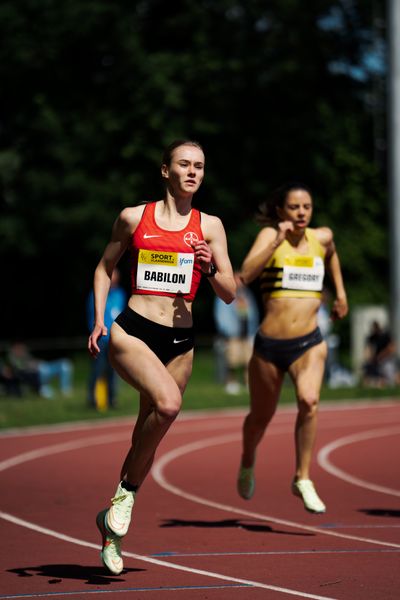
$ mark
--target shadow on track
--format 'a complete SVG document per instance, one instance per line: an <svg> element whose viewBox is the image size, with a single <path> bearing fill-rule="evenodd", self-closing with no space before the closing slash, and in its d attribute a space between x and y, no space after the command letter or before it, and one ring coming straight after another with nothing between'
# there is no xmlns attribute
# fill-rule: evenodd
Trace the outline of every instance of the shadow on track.
<svg viewBox="0 0 400 600"><path fill-rule="evenodd" d="M388 509L370 508L366 508L364 509L358 509L358 511L371 516L387 517L391 517L400 518L400 510L398 509Z"/></svg>
<svg viewBox="0 0 400 600"><path fill-rule="evenodd" d="M188 527L211 528L241 528L251 532L270 533L275 533L294 536L310 537L316 534L300 532L300 533L275 529L268 525L236 519L226 519L214 521L198 520L189 520L175 519L171 518L166 520L159 526L163 528L172 527Z"/></svg>
<svg viewBox="0 0 400 600"><path fill-rule="evenodd" d="M45 565L26 567L21 567L13 569L9 569L7 572L14 573L20 577L28 577L39 576L48 578L48 584L56 584L61 582L65 579L86 581L84 582L89 585L109 585L114 582L119 583L124 582L123 575L132 572L144 571L146 569L124 569L120 576L108 575L106 569L102 567L87 566L72 564L50 564Z"/></svg>

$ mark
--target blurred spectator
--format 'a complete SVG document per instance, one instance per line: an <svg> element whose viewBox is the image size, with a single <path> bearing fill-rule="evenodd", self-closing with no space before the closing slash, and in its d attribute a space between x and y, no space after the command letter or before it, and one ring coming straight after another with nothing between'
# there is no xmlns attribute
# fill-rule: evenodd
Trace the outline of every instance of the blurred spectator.
<svg viewBox="0 0 400 600"><path fill-rule="evenodd" d="M356 376L340 364L338 355L338 351L340 343L340 339L338 335L332 332L333 320L332 322L330 305L331 295L328 289L323 288L321 304L318 310L317 317L318 326L325 341L326 341L328 353L325 365L324 381L330 388L349 387L354 387L357 382Z"/></svg>
<svg viewBox="0 0 400 600"><path fill-rule="evenodd" d="M21 382L9 364L2 360L0 363L0 383L4 392L7 396L22 396Z"/></svg>
<svg viewBox="0 0 400 600"><path fill-rule="evenodd" d="M252 351L253 340L259 324L259 312L256 300L251 290L242 283L238 272L234 273L237 286L236 298L231 304L227 304L216 296L214 303L214 319L218 336L214 343L214 349L217 361L217 380L225 384L225 390L230 394L236 394L240 392L242 382L247 384L247 367Z"/></svg>
<svg viewBox="0 0 400 600"><path fill-rule="evenodd" d="M387 329L383 329L378 321L374 320L371 325L370 332L366 339L365 350L365 361L363 365L363 383L365 386L382 388L388 386L392 386L400 384L400 377L395 345L390 333Z"/></svg>
<svg viewBox="0 0 400 600"><path fill-rule="evenodd" d="M13 389L16 395L22 395L22 387L26 386L37 393L46 398L52 398L54 395L54 390L50 383L54 380L58 379L60 391L63 395L70 395L72 390L72 383L73 367L71 361L65 358L47 361L33 357L26 344L20 341L16 341L10 347L6 358L5 373L9 380L9 390Z"/></svg>
<svg viewBox="0 0 400 600"><path fill-rule="evenodd" d="M329 305L330 299L330 292L325 288L323 288L320 307L319 307L317 315L317 323L323 337L327 344L328 352L325 368L324 378L325 382L329 382L330 377L332 373L332 369L337 363L337 350L339 343L338 335L332 334L332 324L331 313Z"/></svg>
<svg viewBox="0 0 400 600"><path fill-rule="evenodd" d="M109 407L113 408L116 404L117 380L117 376L109 361L108 352L108 348L111 326L116 317L122 312L126 305L127 297L125 290L119 285L120 279L120 271L115 267L112 276L110 289L107 299L104 317L104 323L107 328L108 332L107 336L103 336L99 341L101 351L95 359L91 359L91 366L88 385L88 403L90 407L97 408L96 397L96 385L100 379L104 377L107 384L107 402ZM91 333L94 327L94 295L92 290L89 295L87 302L87 319L88 329Z"/></svg>

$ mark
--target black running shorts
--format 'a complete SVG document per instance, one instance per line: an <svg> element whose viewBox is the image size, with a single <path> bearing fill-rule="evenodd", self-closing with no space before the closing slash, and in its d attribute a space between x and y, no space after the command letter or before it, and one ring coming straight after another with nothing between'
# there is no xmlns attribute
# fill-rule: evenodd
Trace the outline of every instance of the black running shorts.
<svg viewBox="0 0 400 600"><path fill-rule="evenodd" d="M144 342L158 357L165 365L174 358L191 350L194 346L194 334L193 327L189 328L168 327L154 322L140 315L127 306L118 316L115 321L127 334L138 338Z"/></svg>
<svg viewBox="0 0 400 600"><path fill-rule="evenodd" d="M308 350L309 348L322 342L323 340L319 327L305 336L287 339L279 339L266 337L258 331L255 337L254 346L254 352L266 360L272 363L283 371L287 371L290 365Z"/></svg>

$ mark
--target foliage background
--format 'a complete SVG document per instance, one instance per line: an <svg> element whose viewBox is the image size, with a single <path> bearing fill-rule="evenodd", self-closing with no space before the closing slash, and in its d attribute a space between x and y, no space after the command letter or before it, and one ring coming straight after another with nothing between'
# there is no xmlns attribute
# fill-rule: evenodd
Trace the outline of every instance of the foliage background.
<svg viewBox="0 0 400 600"><path fill-rule="evenodd" d="M231 259L239 267L257 229L252 217L257 205L276 186L289 179L301 179L313 188L316 207L314 224L332 226L341 258L351 306L360 303L388 303L387 201L385 125L386 33L384 0L181 0L106 1L102 0L5 0L0 4L0 76L0 181L1 187L0 256L3 278L1 339L86 335L84 306L94 270L117 214L123 207L162 195L159 169L163 146L180 137L199 139L206 151L206 180L196 198L196 206L222 218L227 230ZM197 327L211 333L210 306L213 294L204 282L195 308ZM123 260L123 282L128 286L128 259ZM339 326L344 340L348 337L349 319Z"/></svg>

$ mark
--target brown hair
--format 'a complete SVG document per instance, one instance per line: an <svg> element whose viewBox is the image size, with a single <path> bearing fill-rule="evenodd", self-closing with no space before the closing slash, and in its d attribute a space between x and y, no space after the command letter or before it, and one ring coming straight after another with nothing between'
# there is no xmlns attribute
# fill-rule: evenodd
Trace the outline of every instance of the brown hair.
<svg viewBox="0 0 400 600"><path fill-rule="evenodd" d="M183 145L188 145L193 146L198 148L204 152L202 147L200 143L196 141L192 140L187 140L181 139L183 140L175 140L165 148L162 159L162 164L169 166L171 162L173 151L177 148Z"/></svg>
<svg viewBox="0 0 400 600"><path fill-rule="evenodd" d="M283 208L288 195L293 191L298 190L302 190L307 192L312 198L312 192L308 186L300 182L288 182L277 188L272 192L268 199L259 205L255 216L256 222L263 226L267 225L276 226L280 220L277 213L277 208Z"/></svg>

